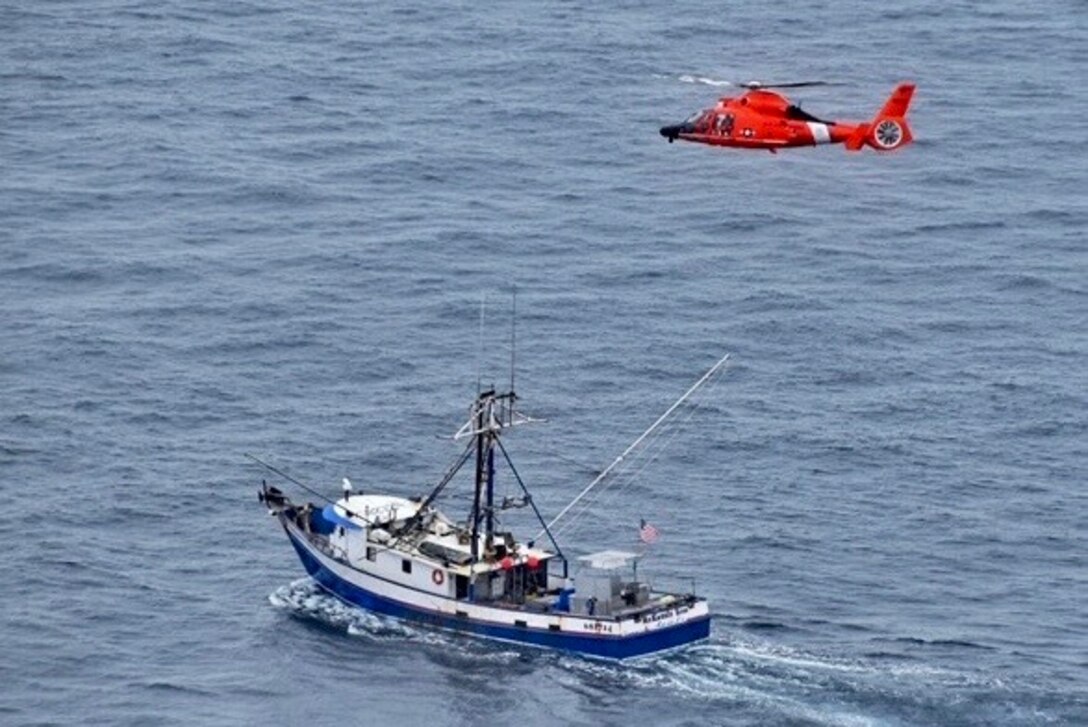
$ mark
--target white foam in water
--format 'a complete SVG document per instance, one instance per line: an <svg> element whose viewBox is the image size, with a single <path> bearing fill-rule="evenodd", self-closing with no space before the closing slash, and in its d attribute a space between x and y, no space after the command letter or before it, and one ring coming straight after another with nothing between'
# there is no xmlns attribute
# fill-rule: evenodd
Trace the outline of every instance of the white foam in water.
<svg viewBox="0 0 1088 727"><path fill-rule="evenodd" d="M878 663L872 660L839 658L831 656L807 653L782 645L737 640L730 643L713 643L706 645L703 649L708 659L724 663L734 663L745 660L816 672L854 674L864 677L888 677L935 681L945 685L1002 687L1001 681L995 677L977 675L916 663Z"/></svg>
<svg viewBox="0 0 1088 727"><path fill-rule="evenodd" d="M686 83L701 84L718 87L728 86L732 86L736 85L728 81L718 80L705 77L695 76L685 74L678 77L680 81Z"/></svg>
<svg viewBox="0 0 1088 727"><path fill-rule="evenodd" d="M886 717L843 711L844 705L833 695L894 693L909 702L925 705L934 691L968 688L1003 689L1007 686L998 678L919 664L884 663L874 660L840 658L803 652L783 645L748 641L714 641L645 664L668 676L667 689L710 701L718 700L757 705L785 719L800 719L820 724L849 725L873 725L886 723Z"/></svg>
<svg viewBox="0 0 1088 727"><path fill-rule="evenodd" d="M356 618L358 611L324 592L310 578L302 578L279 588L269 595L269 600L272 605L289 610L296 614L309 616L333 625L346 625Z"/></svg>
<svg viewBox="0 0 1088 727"><path fill-rule="evenodd" d="M662 668L671 678L671 688L699 698L711 700L721 700L759 705L770 713L793 719L801 719L818 724L870 727L881 723L874 718L854 713L846 713L838 709L827 710L818 705L810 704L798 698L773 691L774 687L787 686L776 680L769 681L767 689L742 684L743 674L730 674L728 683L722 680L720 672L700 672L697 665L672 664L662 664Z"/></svg>
<svg viewBox="0 0 1088 727"><path fill-rule="evenodd" d="M471 655L473 661L494 661L507 663L522 658L522 652L508 648L497 648L500 642L491 642L469 636L461 637L436 628L418 627L410 622L376 613L347 604L322 589L311 578L305 577L277 589L268 596L273 606L291 611L297 615L314 619L333 626L344 627L347 635L376 641L399 639L440 647L447 652L456 655Z"/></svg>
<svg viewBox="0 0 1088 727"><path fill-rule="evenodd" d="M274 606L287 609L298 615L313 618L333 626L343 626L349 635L379 638L391 636L401 638L417 637L420 633L406 622L351 606L321 589L312 579L305 577L277 589L269 596L269 600Z"/></svg>
<svg viewBox="0 0 1088 727"><path fill-rule="evenodd" d="M808 704L794 682L772 674L760 674L741 660L728 658L720 644L711 644L657 659L651 659L622 664L614 664L570 657L560 657L554 678L557 683L581 694L596 691L592 684L617 684L636 689L655 689L712 702L718 701L759 706L768 713L774 714L784 719L801 720L815 724L846 725L853 727L871 727L882 723L877 718L843 711L841 705Z"/></svg>

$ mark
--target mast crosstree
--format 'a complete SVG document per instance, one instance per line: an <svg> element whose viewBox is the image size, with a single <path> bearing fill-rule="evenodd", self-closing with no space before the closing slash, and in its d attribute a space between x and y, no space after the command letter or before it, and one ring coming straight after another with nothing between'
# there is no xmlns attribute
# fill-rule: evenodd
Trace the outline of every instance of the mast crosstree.
<svg viewBox="0 0 1088 727"><path fill-rule="evenodd" d="M495 465L495 448L499 448L509 464L525 494L526 501L532 503L531 496L510 462L500 442L501 433L506 429L539 421L521 413L516 408L517 394L513 391L498 393L493 389L479 393L472 407L469 419L454 435L453 440L474 438L476 457L474 495L469 524L471 532L470 549L471 559L474 564L481 559L480 545L482 539L484 553L493 550L495 532L494 503ZM533 509L541 523L546 528L546 523L534 505ZM553 539L553 545L558 546Z"/></svg>

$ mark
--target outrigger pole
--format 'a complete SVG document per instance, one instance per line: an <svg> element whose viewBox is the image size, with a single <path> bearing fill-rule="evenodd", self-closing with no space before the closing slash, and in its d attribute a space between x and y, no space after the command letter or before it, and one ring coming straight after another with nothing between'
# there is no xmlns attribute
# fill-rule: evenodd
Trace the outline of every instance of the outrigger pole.
<svg viewBox="0 0 1088 727"><path fill-rule="evenodd" d="M686 400L725 364L731 354L727 354L720 359L646 430L603 471L548 523L541 532L537 534L536 539L549 532L565 515L595 487L607 477L616 466L623 462L624 458L635 449L654 431Z"/></svg>
<svg viewBox="0 0 1088 727"><path fill-rule="evenodd" d="M400 530L397 534L398 536L409 531L418 525L421 520L422 515L454 477L470 456L474 447L474 443L470 442L460 456L451 466L438 484L426 498L422 500L416 511Z"/></svg>
<svg viewBox="0 0 1088 727"><path fill-rule="evenodd" d="M296 485L313 495L323 500L329 504L336 505L337 501L332 499L281 470L253 455L248 453L244 453L245 456L271 472ZM351 511L345 504L340 506L349 517L355 517L365 522L369 525L371 521L359 514Z"/></svg>

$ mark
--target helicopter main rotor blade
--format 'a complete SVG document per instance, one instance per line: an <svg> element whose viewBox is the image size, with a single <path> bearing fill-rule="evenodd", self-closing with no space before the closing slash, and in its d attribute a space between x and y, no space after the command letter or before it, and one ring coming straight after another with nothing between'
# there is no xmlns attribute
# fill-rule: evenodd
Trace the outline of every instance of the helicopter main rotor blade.
<svg viewBox="0 0 1088 727"><path fill-rule="evenodd" d="M779 83L763 83L759 81L737 82L713 79L708 77L691 75L682 75L678 77L681 82L723 87L731 87L744 88L749 90L766 89L779 89L821 86L835 86L846 85L839 82L820 81L822 80Z"/></svg>
<svg viewBox="0 0 1088 727"><path fill-rule="evenodd" d="M805 81L801 82L793 82L783 83L763 84L756 82L745 84L750 88L776 88L780 89L789 88L796 88L822 86L838 86L843 84L837 82L819 81Z"/></svg>

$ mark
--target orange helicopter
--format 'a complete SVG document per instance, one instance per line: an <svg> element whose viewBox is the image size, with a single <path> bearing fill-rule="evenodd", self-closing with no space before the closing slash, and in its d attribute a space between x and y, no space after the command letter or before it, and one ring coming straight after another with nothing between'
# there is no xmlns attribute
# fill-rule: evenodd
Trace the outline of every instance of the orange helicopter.
<svg viewBox="0 0 1088 727"><path fill-rule="evenodd" d="M892 151L908 144L914 139L905 117L915 89L913 83L903 83L896 88L876 116L870 122L854 123L822 120L806 112L782 95L768 89L777 89L832 85L826 82L816 81L768 85L752 82L740 85L748 91L739 97L722 97L714 107L696 113L683 123L662 127L659 133L671 143L677 139L717 146L768 150L774 153L780 148L842 143L848 151L857 151L867 145L879 151Z"/></svg>

